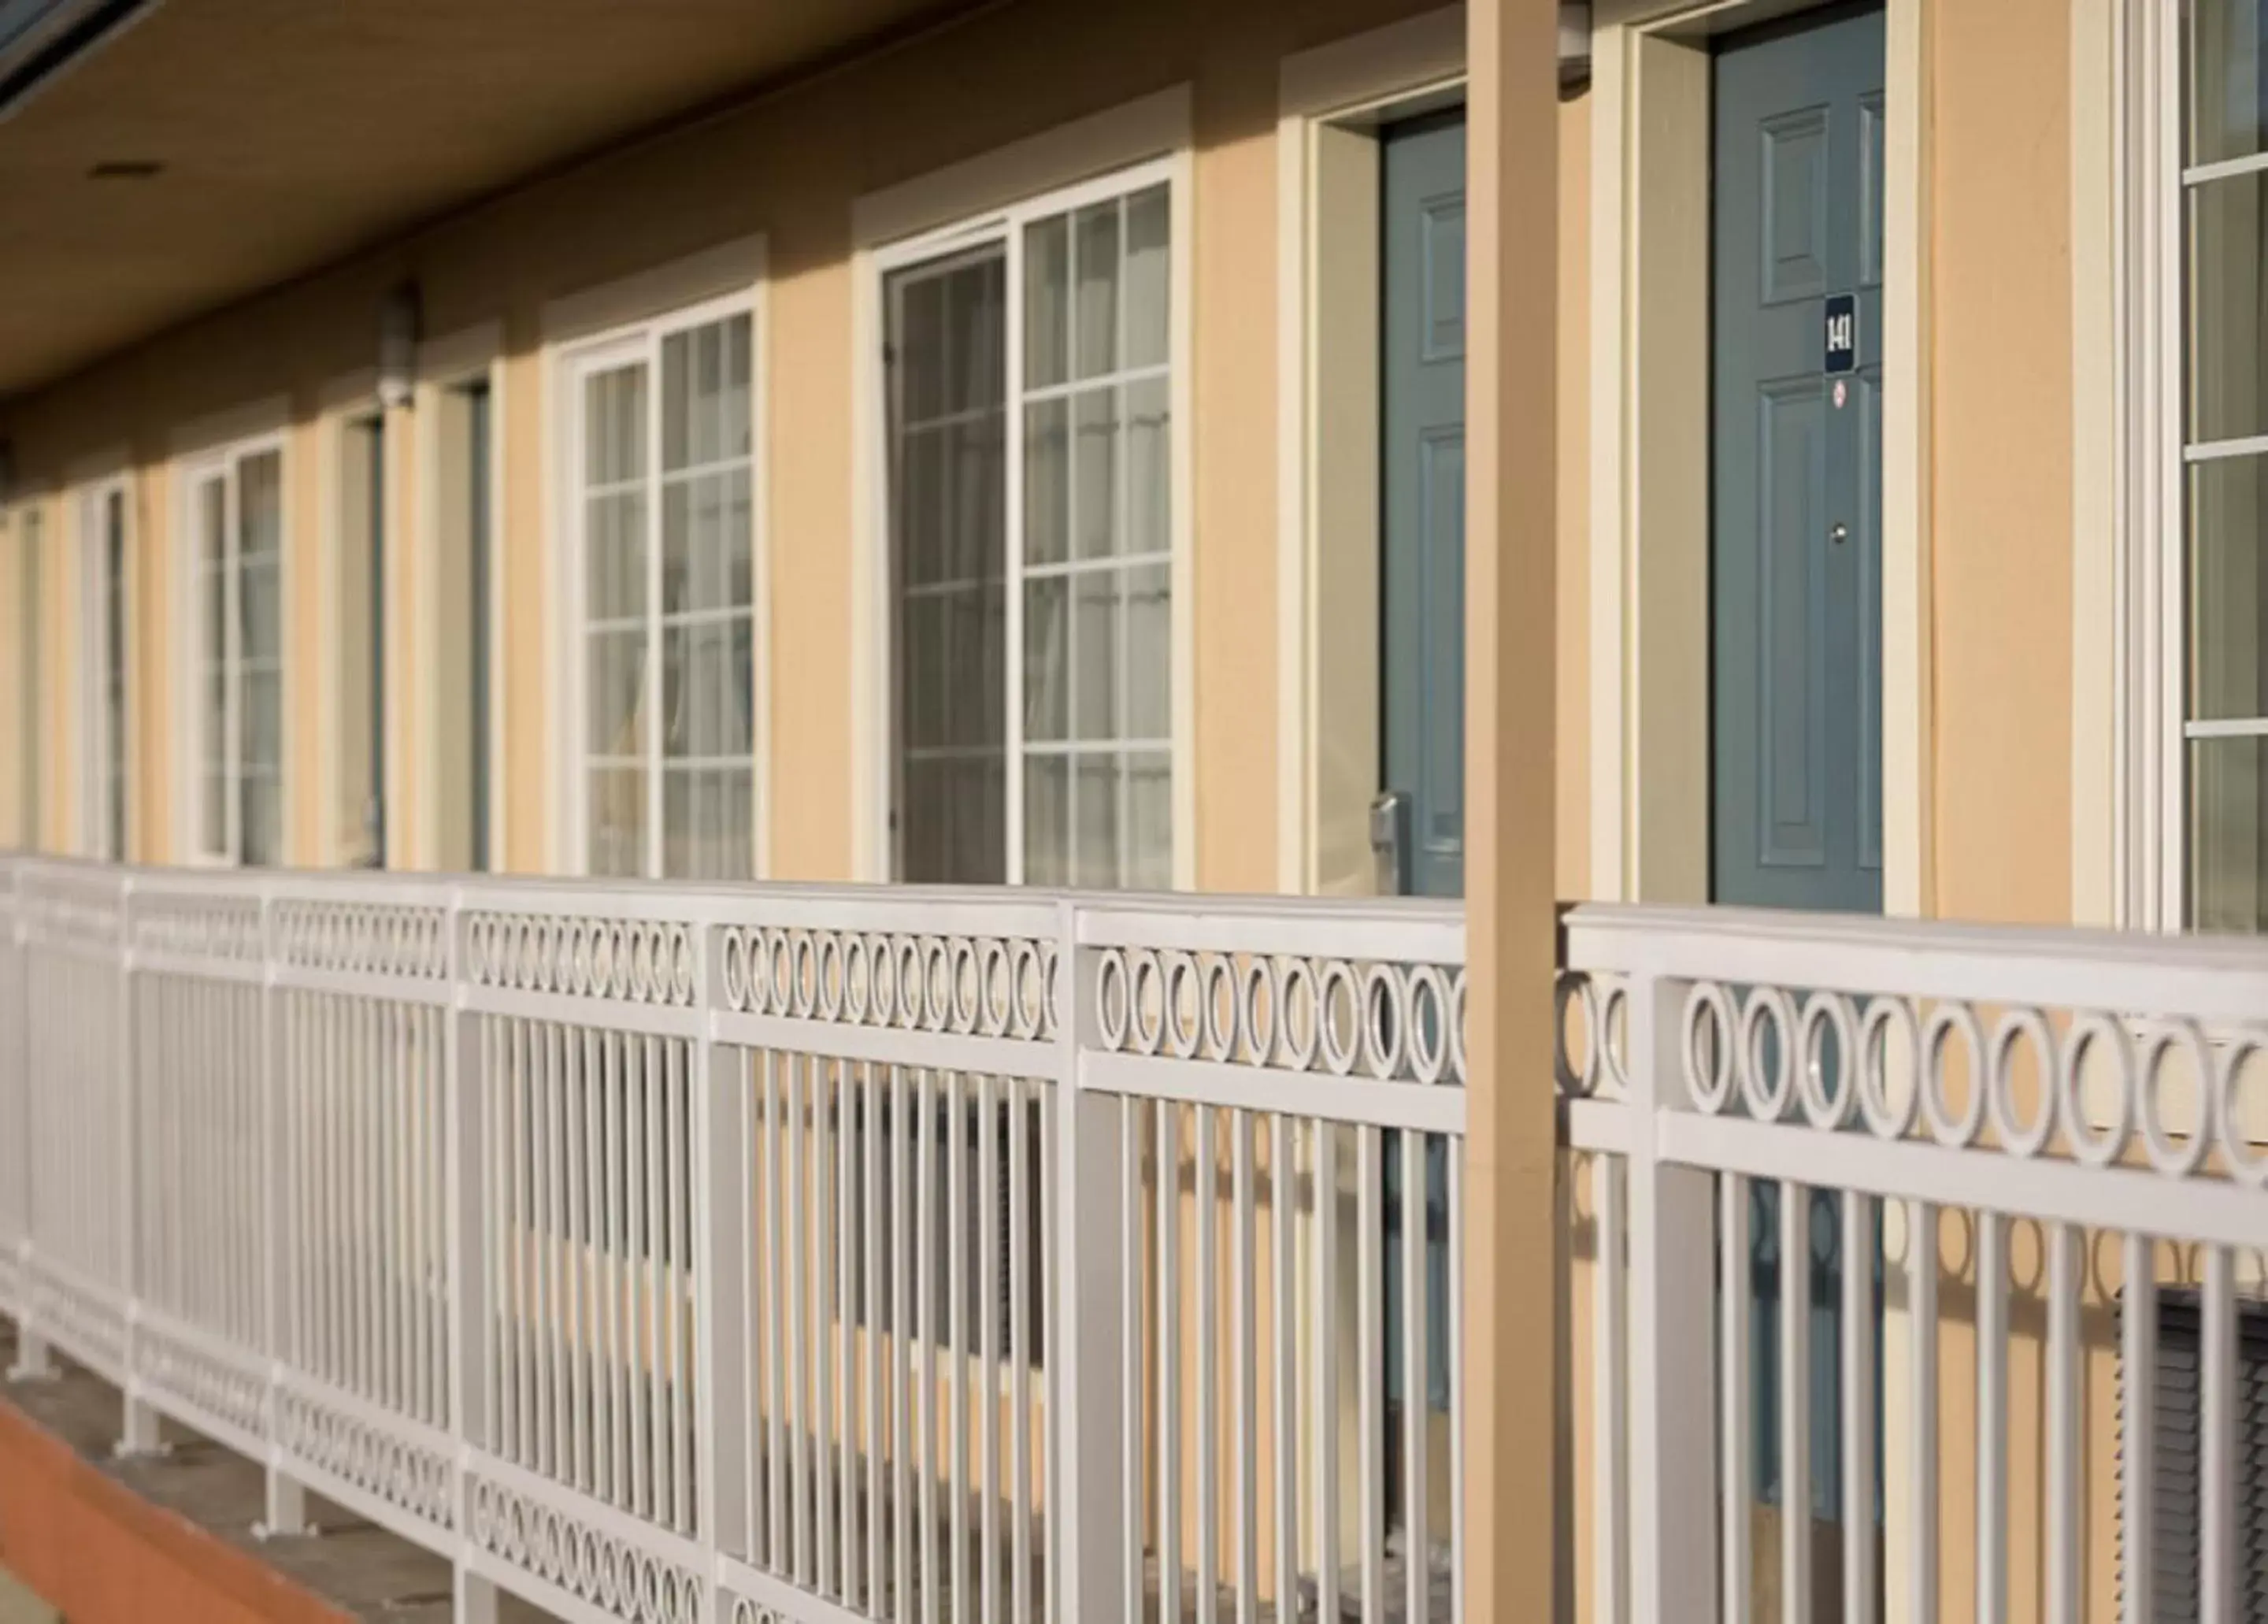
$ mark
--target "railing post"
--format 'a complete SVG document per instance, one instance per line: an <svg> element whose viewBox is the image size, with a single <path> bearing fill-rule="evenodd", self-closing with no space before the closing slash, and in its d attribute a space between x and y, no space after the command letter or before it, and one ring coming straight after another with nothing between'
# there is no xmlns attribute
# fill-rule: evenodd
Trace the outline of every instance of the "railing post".
<svg viewBox="0 0 2268 1624"><path fill-rule="evenodd" d="M1683 1057L1683 1019L1687 985L1646 975L1632 978L1629 996L1630 1105L1632 1126L1629 1168L1629 1386L1631 1589L1633 1624L1709 1620L1717 1616L1717 1463L1712 1177L1704 1170L1664 1163L1657 1155L1659 1118L1687 1106ZM1735 1285L1727 1281L1725 1312L1745 1311ZM1740 1532L1746 1507L1727 1507Z"/></svg>
<svg viewBox="0 0 2268 1624"><path fill-rule="evenodd" d="M282 1062L281 1001L276 976L282 955L272 896L264 885L261 900L261 977L259 1009L261 1116L263 1141L261 1219L263 1347L269 1370L266 1414L268 1451L263 1516L254 1532L262 1539L300 1535L309 1531L304 1487L283 1470L285 1384L293 1351L288 1345L295 1306L291 1296L291 1259L297 1237L286 1230L299 1216L288 1209L292 1140L284 1126L286 1089L296 1081L284 1078Z"/></svg>
<svg viewBox="0 0 2268 1624"><path fill-rule="evenodd" d="M125 1325L123 1356L127 1380L122 1395L121 1435L114 1452L122 1458L155 1454L162 1450L158 1412L142 1395L143 1360L140 1325L143 1272L138 1225L142 1191L138 1150L140 1096L136 1009L136 976L130 926L136 891L131 877L120 877L115 893L116 976L114 1065L110 1085L115 1091L119 1167L117 1263Z"/></svg>
<svg viewBox="0 0 2268 1624"><path fill-rule="evenodd" d="M494 1305L483 1234L486 1165L491 1155L482 1129L482 1104L490 1081L482 1074L474 1015L467 1008L466 916L461 890L453 889L444 908L447 986L444 1034L445 1165L444 1233L447 1272L447 1429L453 1443L450 1498L460 1538L454 1572L454 1614L457 1624L494 1624L497 1611L495 1584L474 1572L468 1561L474 1514L468 1466L476 1448L486 1442L489 1425L482 1380Z"/></svg>
<svg viewBox="0 0 2268 1624"><path fill-rule="evenodd" d="M11 927L15 950L14 990L19 1017L13 1060L19 1069L20 1148L18 1199L23 1230L18 1245L18 1303L17 1307L17 1358L7 1373L11 1380L48 1379L55 1374L51 1350L35 1314L35 1184L39 1159L33 1141L36 1118L33 1030L37 1010L30 989L31 934L26 916L26 864L19 860L10 865L9 882L13 905Z"/></svg>
<svg viewBox="0 0 2268 1624"><path fill-rule="evenodd" d="M691 1054L692 1163L696 1298L695 1369L696 1532L710 1560L706 1619L728 1619L730 1600L721 1588L718 1554L747 1525L749 1451L744 1357L740 1340L746 1329L744 1295L748 1207L744 1182L749 1143L746 1095L733 1067L718 1060L713 1037L714 1014L724 1007L718 924L704 923L693 933L694 972L702 1020ZM850 1132L850 1109L844 1105L841 1132ZM856 1409L846 1393L845 1415Z"/></svg>
<svg viewBox="0 0 2268 1624"><path fill-rule="evenodd" d="M1067 901L1060 905L1056 985L1051 993L1057 1015L1057 1234L1054 1316L1060 1345L1048 1348L1050 1424L1057 1428L1060 1480L1049 1483L1058 1606L1053 1617L1082 1620L1137 1615L1129 1605L1129 1583L1139 1577L1124 1546L1123 1510L1130 1487L1121 1400L1127 1340L1138 1328L1123 1324L1120 1229L1134 1192L1125 1187L1120 1098L1082 1089L1079 1054L1095 1030L1094 979L1080 958L1076 904Z"/></svg>

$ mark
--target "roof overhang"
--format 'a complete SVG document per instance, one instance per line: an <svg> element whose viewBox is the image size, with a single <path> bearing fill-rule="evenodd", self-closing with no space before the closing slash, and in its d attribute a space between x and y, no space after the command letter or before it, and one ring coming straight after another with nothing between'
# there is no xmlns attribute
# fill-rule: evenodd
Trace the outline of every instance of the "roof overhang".
<svg viewBox="0 0 2268 1624"><path fill-rule="evenodd" d="M194 316L348 256L535 174L901 37L971 3L965 0L390 0L386 4L314 4L308 0L0 0L0 398L26 392Z"/></svg>

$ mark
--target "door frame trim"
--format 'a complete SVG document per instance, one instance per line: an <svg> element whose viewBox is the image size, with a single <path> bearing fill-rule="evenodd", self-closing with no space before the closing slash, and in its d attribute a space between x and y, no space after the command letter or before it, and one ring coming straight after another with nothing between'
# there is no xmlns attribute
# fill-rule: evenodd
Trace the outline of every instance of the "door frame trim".
<svg viewBox="0 0 2268 1624"><path fill-rule="evenodd" d="M1817 6L1788 0L1602 0L1592 50L1590 543L1591 897L1600 900L1705 904L1710 896L1708 285L1689 268L1708 262L1710 35ZM1927 73L1930 0L1886 0L1885 372L1902 384L1885 392L1882 479L1882 803L1885 913L1917 917L1932 912L1929 568L1930 495Z"/></svg>
<svg viewBox="0 0 2268 1624"><path fill-rule="evenodd" d="M1280 65L1278 134L1278 888L1285 894L1366 894L1375 888L1371 867L1348 853L1366 853L1366 809L1375 785L1379 738L1377 257L1374 251L1379 192L1374 129L1386 121L1462 101L1467 75L1465 9L1454 4L1285 57ZM1356 245L1350 275L1331 275L1338 242ZM1366 281L1360 269L1364 237L1373 245Z"/></svg>

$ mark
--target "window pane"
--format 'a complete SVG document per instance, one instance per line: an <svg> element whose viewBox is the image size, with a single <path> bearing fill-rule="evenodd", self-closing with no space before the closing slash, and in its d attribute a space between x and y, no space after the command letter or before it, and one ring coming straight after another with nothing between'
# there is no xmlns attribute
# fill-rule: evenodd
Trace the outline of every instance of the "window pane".
<svg viewBox="0 0 2268 1624"><path fill-rule="evenodd" d="M665 630L664 701L667 723L662 744L665 757L703 759L747 755L752 750L752 678L750 627L745 618L736 617Z"/></svg>
<svg viewBox="0 0 2268 1624"><path fill-rule="evenodd" d="M667 483L663 489L662 603L665 615L744 606L752 601L750 474L745 466Z"/></svg>
<svg viewBox="0 0 2268 1624"><path fill-rule="evenodd" d="M1169 322L1168 289L1170 284L1168 188L1162 182L1127 200L1124 281L1126 366L1161 365L1167 361Z"/></svg>
<svg viewBox="0 0 2268 1624"><path fill-rule="evenodd" d="M1120 766L1116 754L1102 753L1077 756L1073 811L1075 845L1072 883L1082 888L1115 888L1121 884L1119 836L1120 815Z"/></svg>
<svg viewBox="0 0 2268 1624"><path fill-rule="evenodd" d="M1005 824L1005 248L993 245L900 273L891 283L889 353L894 369L890 432L894 545L898 561L899 860L902 877L911 881L980 882L1003 878L1007 857Z"/></svg>
<svg viewBox="0 0 2268 1624"><path fill-rule="evenodd" d="M1024 557L1030 564L1058 563L1068 557L1070 484L1068 432L1069 403L1059 397L1031 404L1026 410L1025 455Z"/></svg>
<svg viewBox="0 0 2268 1624"><path fill-rule="evenodd" d="M1065 578L1056 576L1030 579L1026 588L1024 634L1025 736L1031 741L1056 741L1066 737L1070 711L1070 663L1068 602Z"/></svg>
<svg viewBox="0 0 2268 1624"><path fill-rule="evenodd" d="M645 873L646 780L644 771L636 767L600 767L590 772L588 872L596 876L637 876Z"/></svg>
<svg viewBox="0 0 2268 1624"><path fill-rule="evenodd" d="M282 520L281 452L269 451L246 457L239 465L239 547L246 557L279 555L282 548Z"/></svg>
<svg viewBox="0 0 2268 1624"><path fill-rule="evenodd" d="M1079 210L1073 222L1076 300L1073 347L1073 377L1092 378L1113 373L1118 365L1120 205L1116 199Z"/></svg>
<svg viewBox="0 0 2268 1624"><path fill-rule="evenodd" d="M1027 753L1024 770L1024 882L1028 885L1058 887L1069 883L1070 823L1069 757Z"/></svg>
<svg viewBox="0 0 2268 1624"><path fill-rule="evenodd" d="M1170 393L1167 380L1158 376L1130 384L1124 389L1126 461L1124 551L1130 555L1167 553L1170 548L1171 501Z"/></svg>
<svg viewBox="0 0 2268 1624"><path fill-rule="evenodd" d="M282 850L280 778L270 771L245 771L239 789L241 813L239 861L247 866L271 866L280 861Z"/></svg>
<svg viewBox="0 0 2268 1624"><path fill-rule="evenodd" d="M744 766L669 766L662 775L662 874L676 880L746 880L753 872L753 770Z"/></svg>
<svg viewBox="0 0 2268 1624"><path fill-rule="evenodd" d="M1134 890L1169 890L1173 883L1172 862L1171 766L1169 754L1160 752L1130 752L1126 758L1127 787L1126 883Z"/></svg>
<svg viewBox="0 0 2268 1624"><path fill-rule="evenodd" d="M1074 399L1074 473L1072 485L1074 555L1081 558L1108 557L1117 550L1116 527L1119 417L1118 389L1107 388L1080 393Z"/></svg>
<svg viewBox="0 0 2268 1624"><path fill-rule="evenodd" d="M646 750L645 710L647 637L643 631L597 631L588 635L586 674L589 693L589 752L595 756L637 758Z"/></svg>
<svg viewBox="0 0 2268 1624"><path fill-rule="evenodd" d="M2189 191L2189 394L2187 436L2193 443L2247 437L2268 432L2268 344L2264 343L2262 253L2264 208L2268 203L2268 178L2253 173L2213 181Z"/></svg>
<svg viewBox="0 0 2268 1624"><path fill-rule="evenodd" d="M586 508L587 613L593 621L641 618L645 611L646 566L645 548L645 498L643 490L591 497Z"/></svg>
<svg viewBox="0 0 2268 1624"><path fill-rule="evenodd" d="M1171 732L1171 665L1170 576L1167 565L1155 565L1133 567L1123 573L1126 710L1122 736L1130 741L1166 740Z"/></svg>
<svg viewBox="0 0 2268 1624"><path fill-rule="evenodd" d="M2193 741L2191 745L2191 920L2198 931L2268 932L2268 739L2238 737Z"/></svg>
<svg viewBox="0 0 2268 1624"><path fill-rule="evenodd" d="M1117 734L1119 597L1120 576L1115 569L1083 572L1071 579L1075 609L1073 630L1074 693L1074 736L1083 740L1108 740Z"/></svg>
<svg viewBox="0 0 2268 1624"><path fill-rule="evenodd" d="M1027 387L1042 388L1062 382L1068 377L1069 269L1068 221L1061 215L1029 225L1025 233L1025 351Z"/></svg>
<svg viewBox="0 0 2268 1624"><path fill-rule="evenodd" d="M662 344L662 467L665 472L748 457L752 446L748 391L749 319L744 315L667 335Z"/></svg>
<svg viewBox="0 0 2268 1624"><path fill-rule="evenodd" d="M945 506L940 535L942 578L963 581L997 578L1005 568L1005 490L1006 475L1002 410L996 406L944 428L943 451L946 474Z"/></svg>
<svg viewBox="0 0 2268 1624"><path fill-rule="evenodd" d="M2187 7L2191 20L2188 57L2190 76L2188 162L2203 164L2262 151L2268 119L2264 119L2264 58L2261 0L2202 0Z"/></svg>
<svg viewBox="0 0 2268 1624"><path fill-rule="evenodd" d="M642 477L645 466L645 367L641 362L591 373L585 382L585 481L587 487L617 484Z"/></svg>
<svg viewBox="0 0 2268 1624"><path fill-rule="evenodd" d="M2214 720L2268 716L2268 549L2264 549L2264 515L2268 515L2268 459L2244 456L2193 464L2190 470L2190 717Z"/></svg>

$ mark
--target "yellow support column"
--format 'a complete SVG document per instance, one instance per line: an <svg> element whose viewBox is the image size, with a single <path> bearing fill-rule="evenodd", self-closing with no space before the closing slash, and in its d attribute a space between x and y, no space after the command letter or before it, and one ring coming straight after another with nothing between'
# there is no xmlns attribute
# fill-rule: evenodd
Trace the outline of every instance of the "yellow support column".
<svg viewBox="0 0 2268 1624"><path fill-rule="evenodd" d="M1555 838L1555 382L1557 206L1557 6L1553 0L1469 0L1469 89L1466 833L1469 954L1469 1118L1465 1181L1466 1271L1462 1294L1466 1620L1544 1620L1554 1616L1558 1485L1555 1465L1553 979L1556 964Z"/></svg>

